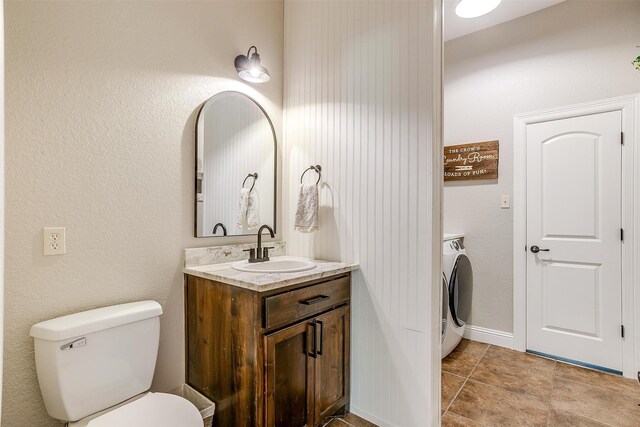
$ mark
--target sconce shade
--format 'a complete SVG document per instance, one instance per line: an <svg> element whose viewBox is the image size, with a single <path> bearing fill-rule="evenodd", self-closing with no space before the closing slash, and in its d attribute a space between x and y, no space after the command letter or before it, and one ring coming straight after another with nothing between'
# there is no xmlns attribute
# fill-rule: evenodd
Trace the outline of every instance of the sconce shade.
<svg viewBox="0 0 640 427"><path fill-rule="evenodd" d="M502 0L460 0L456 7L455 12L459 17L464 18L473 18L477 17L482 16L492 11L497 8L500 4Z"/></svg>
<svg viewBox="0 0 640 427"><path fill-rule="evenodd" d="M261 60L259 55L255 46L251 46L246 55L238 55L235 59L235 67L238 73L238 76L243 80L254 83L262 83L270 81L270 75L267 69L261 65ZM255 50L253 54L251 54L251 49Z"/></svg>

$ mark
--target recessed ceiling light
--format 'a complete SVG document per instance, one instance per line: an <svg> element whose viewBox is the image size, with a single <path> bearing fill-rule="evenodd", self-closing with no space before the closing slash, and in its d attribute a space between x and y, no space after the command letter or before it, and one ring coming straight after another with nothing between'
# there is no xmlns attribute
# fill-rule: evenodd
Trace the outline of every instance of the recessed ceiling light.
<svg viewBox="0 0 640 427"><path fill-rule="evenodd" d="M464 18L473 18L481 16L486 14L492 11L499 6L502 0L461 0L456 7L455 11L457 16Z"/></svg>

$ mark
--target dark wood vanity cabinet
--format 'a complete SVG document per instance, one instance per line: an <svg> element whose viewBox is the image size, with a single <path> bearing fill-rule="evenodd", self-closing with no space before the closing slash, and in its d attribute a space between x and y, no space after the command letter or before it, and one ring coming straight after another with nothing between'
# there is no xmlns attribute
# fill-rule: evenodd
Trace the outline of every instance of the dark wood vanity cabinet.
<svg viewBox="0 0 640 427"><path fill-rule="evenodd" d="M348 401L349 361L349 306L344 306L328 312L308 321L301 322L287 328L265 336L266 364L266 426L270 427L290 425L294 426L314 426L321 425L322 421L346 405Z"/></svg>
<svg viewBox="0 0 640 427"><path fill-rule="evenodd" d="M216 403L214 426L307 427L320 426L328 416L348 410L349 399L350 325L350 276L346 274L265 292L259 292L198 277L187 275L185 292L186 332L186 370L187 382Z"/></svg>

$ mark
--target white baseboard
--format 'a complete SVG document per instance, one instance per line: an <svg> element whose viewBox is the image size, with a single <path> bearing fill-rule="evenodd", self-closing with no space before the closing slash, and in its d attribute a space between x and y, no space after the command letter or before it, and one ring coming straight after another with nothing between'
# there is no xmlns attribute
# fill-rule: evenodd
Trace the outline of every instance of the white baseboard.
<svg viewBox="0 0 640 427"><path fill-rule="evenodd" d="M467 325L464 334L464 338L511 349L515 348L514 334L505 332L472 325Z"/></svg>
<svg viewBox="0 0 640 427"><path fill-rule="evenodd" d="M368 421L380 427L395 427L388 423L356 407L351 406L349 411L355 415Z"/></svg>

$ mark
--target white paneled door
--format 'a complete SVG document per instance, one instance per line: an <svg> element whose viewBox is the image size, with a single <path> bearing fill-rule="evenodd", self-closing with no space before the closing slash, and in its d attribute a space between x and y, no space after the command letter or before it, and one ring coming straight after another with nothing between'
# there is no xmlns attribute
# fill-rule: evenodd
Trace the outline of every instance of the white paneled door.
<svg viewBox="0 0 640 427"><path fill-rule="evenodd" d="M575 117L527 125L527 349L615 370L622 371L621 299L622 292L621 271L622 242L621 237L621 167L622 155L621 138L622 120L621 111Z"/></svg>

